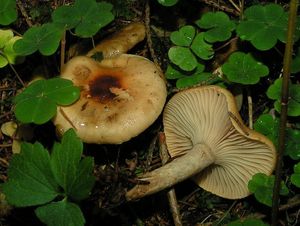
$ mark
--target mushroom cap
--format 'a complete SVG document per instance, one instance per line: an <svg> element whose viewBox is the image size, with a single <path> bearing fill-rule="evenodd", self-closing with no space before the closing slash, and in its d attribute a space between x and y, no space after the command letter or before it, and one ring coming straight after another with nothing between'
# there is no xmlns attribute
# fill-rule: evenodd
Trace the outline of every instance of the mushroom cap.
<svg viewBox="0 0 300 226"><path fill-rule="evenodd" d="M79 86L81 89L80 99L72 105L58 107L57 114L53 120L58 129L58 133L62 134L70 128L74 128L77 132L78 136L86 143L99 143L120 144L139 134L152 124L160 114L163 108L167 94L166 87L162 73L150 60L140 56L125 54L121 54L116 57L103 60L99 62L85 56L73 57L64 67L60 77L72 80L75 86Z"/></svg>
<svg viewBox="0 0 300 226"><path fill-rule="evenodd" d="M276 159L275 148L271 141L264 136L254 131L247 128L243 123L237 109L233 95L225 89L215 86L201 86L203 87L193 88L180 92L173 96L166 106L164 112L163 117L164 129L168 150L172 158L185 154L196 144L205 144L210 148L216 161L192 178L202 188L224 198L235 199L246 197L250 194L247 185L254 174L259 173L271 174L274 168Z"/></svg>

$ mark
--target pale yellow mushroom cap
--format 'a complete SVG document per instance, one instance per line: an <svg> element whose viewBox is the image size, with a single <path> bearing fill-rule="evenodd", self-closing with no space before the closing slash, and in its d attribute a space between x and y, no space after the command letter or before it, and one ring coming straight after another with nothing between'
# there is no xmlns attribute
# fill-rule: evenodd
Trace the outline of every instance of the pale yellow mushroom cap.
<svg viewBox="0 0 300 226"><path fill-rule="evenodd" d="M126 54L121 54L116 57L105 59L99 62L85 56L74 57L65 66L61 74L62 78L70 79L75 85L81 87L81 92L80 99L75 103L69 106L59 106L56 117L53 120L58 129L61 134L70 128L74 128L78 135L84 142L101 144L105 143L114 144L119 144L126 141L136 136L142 132L154 122L160 114L164 106L167 94L166 87L162 73L150 60L139 56Z"/></svg>
<svg viewBox="0 0 300 226"><path fill-rule="evenodd" d="M274 146L271 141L264 136L254 131L249 129L244 125L240 116L237 110L234 98L230 92L217 86L205 86L186 90L178 93L173 96L166 106L163 114L164 130L166 137L166 143L171 157L179 157L187 153L197 144L204 144L211 150L210 154L214 160L212 164L193 177L194 181L202 188L215 194L225 198L234 199L243 198L250 194L247 185L252 176L257 173L263 173L270 175L274 169L276 158L276 152Z"/></svg>

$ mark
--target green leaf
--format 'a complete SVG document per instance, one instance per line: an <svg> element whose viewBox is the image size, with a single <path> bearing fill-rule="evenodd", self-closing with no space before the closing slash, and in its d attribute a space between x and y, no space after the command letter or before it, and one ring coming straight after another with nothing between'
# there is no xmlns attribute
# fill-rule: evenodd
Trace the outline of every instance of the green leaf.
<svg viewBox="0 0 300 226"><path fill-rule="evenodd" d="M44 24L44 25L37 27L33 27L27 30L23 36L23 38L17 41L14 46L14 49L18 55L29 55L35 52L36 51L38 51L43 55L49 56L55 53L60 43L60 40L62 36L63 31L64 30L53 24Z"/></svg>
<svg viewBox="0 0 300 226"><path fill-rule="evenodd" d="M80 92L79 87L74 87L72 81L60 78L53 78L48 80L39 80L34 82L26 88L23 92L16 96L15 101L15 115L18 120L24 123L31 123L42 124L50 120L56 113L56 105L66 105L70 104L74 102L79 98Z"/></svg>
<svg viewBox="0 0 300 226"><path fill-rule="evenodd" d="M166 7L175 5L178 1L179 0L157 0L158 2L159 3L164 6L166 6Z"/></svg>
<svg viewBox="0 0 300 226"><path fill-rule="evenodd" d="M225 64L223 64L222 69L223 72L231 82L234 82L244 84L255 84L259 82L260 77L264 77L264 76L268 75L269 71L268 67L263 64L262 63L255 60L251 55L252 54L246 54L242 52L236 52L232 54L231 54L229 58Z"/></svg>
<svg viewBox="0 0 300 226"><path fill-rule="evenodd" d="M204 33L204 39L207 41L212 43L220 41L224 41L230 38L231 37L231 33L235 28L235 22L231 21L229 17L226 13L222 12L208 12L203 15L200 20L196 21L196 23L200 28L209 29L209 30Z"/></svg>
<svg viewBox="0 0 300 226"><path fill-rule="evenodd" d="M23 62L25 58L18 55L15 51L13 47L16 41L20 40L22 38L18 36L14 36L16 37L11 38L6 44L3 50L3 53L10 64L14 64L21 63Z"/></svg>
<svg viewBox="0 0 300 226"><path fill-rule="evenodd" d="M273 4L264 5L255 5L248 8L244 11L245 20L241 21L236 30L238 35L241 39L250 41L254 47L260 50L268 50L272 48L276 45L278 39L284 43L287 30L288 13L284 12L283 8L279 5Z"/></svg>
<svg viewBox="0 0 300 226"><path fill-rule="evenodd" d="M185 75L181 72L180 71L175 69L171 64L169 64L165 73L167 79L177 79L185 77Z"/></svg>
<svg viewBox="0 0 300 226"><path fill-rule="evenodd" d="M0 24L3 25L8 25L16 20L17 18L16 1L14 0L0 0Z"/></svg>
<svg viewBox="0 0 300 226"><path fill-rule="evenodd" d="M4 30L0 29L0 49L4 48L8 41L12 38L13 38L14 35L12 30L8 29L9 30Z"/></svg>
<svg viewBox="0 0 300 226"><path fill-rule="evenodd" d="M262 220L258 219L245 219L241 220L237 220L233 222L230 222L230 223L226 225L228 226L268 226L268 224L265 224Z"/></svg>
<svg viewBox="0 0 300 226"><path fill-rule="evenodd" d="M300 162L295 165L294 166L294 172L291 176L291 182L296 186L300 188Z"/></svg>
<svg viewBox="0 0 300 226"><path fill-rule="evenodd" d="M172 32L170 36L171 41L176 45L185 47L189 47L191 44L194 38L196 31L194 27L189 25L181 27L178 31L176 31Z"/></svg>
<svg viewBox="0 0 300 226"><path fill-rule="evenodd" d="M294 84L290 83L289 88L288 110L288 116L299 116L300 114L300 85L298 84ZM267 93L266 93L269 98L275 100L274 104L274 108L279 112L281 111L281 96L282 82L282 78L278 78L280 79L275 80L274 84L273 84L268 88Z"/></svg>
<svg viewBox="0 0 300 226"><path fill-rule="evenodd" d="M271 207L272 205L273 188L275 179L274 175L268 176L262 173L256 173L248 183L248 188L250 192L254 193L255 198L261 203ZM282 181L281 184L280 195L288 195L289 191L285 184Z"/></svg>
<svg viewBox="0 0 300 226"><path fill-rule="evenodd" d="M64 190L67 196L72 198L76 200L80 200L86 198L94 184L93 169L93 158L86 158L81 161L81 157L83 149L83 145L80 139L76 135L73 129L69 129L64 135L62 139L61 144L56 143L54 146L51 157L51 168L54 174L55 178L58 183Z"/></svg>
<svg viewBox="0 0 300 226"><path fill-rule="evenodd" d="M21 152L22 153L14 155L10 163L8 174L8 182L4 183L3 187L3 191L9 203L18 207L30 206L42 204L46 203L54 199L59 194L58 185L59 184L55 183L54 177L50 169L50 157L48 151L44 149L40 143L31 144L27 143L22 143Z"/></svg>
<svg viewBox="0 0 300 226"><path fill-rule="evenodd" d="M189 48L185 47L177 46L173 46L175 47L171 47L168 52L168 55L170 59L174 64L178 66L183 70L187 71L191 71L196 68L197 64L197 60Z"/></svg>
<svg viewBox="0 0 300 226"><path fill-rule="evenodd" d="M186 77L178 79L176 83L176 87L182 89L180 88L185 88L193 86L199 84L208 80L212 77L212 75L211 73L207 73L203 72L204 73L195 74L190 76L186 76Z"/></svg>
<svg viewBox="0 0 300 226"><path fill-rule="evenodd" d="M195 38L192 43L191 48L196 55L200 58L204 60L208 60L212 58L214 54L214 52L211 44L208 44L204 39L204 32L197 34Z"/></svg>
<svg viewBox="0 0 300 226"><path fill-rule="evenodd" d="M300 131L296 129L287 128L285 142L286 140L285 149L285 154L292 158L294 160L300 160Z"/></svg>
<svg viewBox="0 0 300 226"><path fill-rule="evenodd" d="M296 73L300 72L300 51L299 51L297 56L292 60L291 69L291 73Z"/></svg>
<svg viewBox="0 0 300 226"><path fill-rule="evenodd" d="M54 12L54 14L52 18L54 22L63 26L67 29L75 28L75 33L82 37L90 37L94 35L103 27L110 23L114 19L114 15L111 13L112 5L108 3L104 2L100 2L98 3L94 0L75 0L74 5L70 6L62 6L62 8L58 8L58 12Z"/></svg>
<svg viewBox="0 0 300 226"><path fill-rule="evenodd" d="M69 202L65 200L64 200L57 202L53 202L44 206L40 207L35 210L35 212L37 216L42 222L48 226L82 226L85 224L85 220L83 215L78 205Z"/></svg>

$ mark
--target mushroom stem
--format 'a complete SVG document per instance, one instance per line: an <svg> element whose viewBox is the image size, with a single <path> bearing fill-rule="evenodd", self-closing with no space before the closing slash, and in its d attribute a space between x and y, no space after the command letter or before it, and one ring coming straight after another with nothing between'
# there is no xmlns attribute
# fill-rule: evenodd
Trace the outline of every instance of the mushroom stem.
<svg viewBox="0 0 300 226"><path fill-rule="evenodd" d="M126 198L128 201L138 199L143 197L157 192L170 187L198 173L208 166L214 162L214 157L211 153L210 149L207 145L203 144L197 144L189 151L186 154L175 159L171 162L151 172L144 174L140 180L147 181L147 184L139 184L134 187L126 193Z"/></svg>

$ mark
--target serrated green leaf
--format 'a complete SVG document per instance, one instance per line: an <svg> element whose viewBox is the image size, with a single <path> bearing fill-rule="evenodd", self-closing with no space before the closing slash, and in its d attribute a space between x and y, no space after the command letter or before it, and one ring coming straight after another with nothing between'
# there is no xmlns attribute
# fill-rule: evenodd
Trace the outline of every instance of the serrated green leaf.
<svg viewBox="0 0 300 226"><path fill-rule="evenodd" d="M272 4L264 5L255 5L248 8L244 11L245 20L241 21L236 30L238 35L241 39L250 41L254 47L260 50L268 50L275 46L278 40L285 41L286 31L287 33L287 28L288 14L283 9L280 5Z"/></svg>
<svg viewBox="0 0 300 226"><path fill-rule="evenodd" d="M244 219L242 220L237 220L233 222L230 222L230 223L226 225L228 226L269 226L262 221L263 220L257 219Z"/></svg>
<svg viewBox="0 0 300 226"><path fill-rule="evenodd" d="M273 188L275 179L274 175L268 176L262 173L256 173L248 183L248 188L250 192L254 193L255 198L261 203L271 207L272 205ZM282 181L281 184L280 194L283 195L288 195L289 191L285 184Z"/></svg>
<svg viewBox="0 0 300 226"><path fill-rule="evenodd" d="M175 5L178 1L179 0L157 0L161 5L166 6L166 7Z"/></svg>
<svg viewBox="0 0 300 226"><path fill-rule="evenodd" d="M15 97L15 115L18 120L24 123L31 123L42 124L50 120L56 113L56 109L57 105L67 105L72 103L78 99L80 94L80 91L78 87L74 87L72 82L68 80L60 78L53 78L48 80L39 80L34 82L29 86L21 93Z"/></svg>
<svg viewBox="0 0 300 226"><path fill-rule="evenodd" d="M197 60L189 48L178 46L173 46L175 47L171 47L168 52L168 55L170 59L174 64L178 66L183 70L187 71L191 71L196 68L197 64Z"/></svg>
<svg viewBox="0 0 300 226"><path fill-rule="evenodd" d="M214 52L211 44L208 44L204 39L204 32L197 34L192 43L191 48L194 53L200 58L204 60L208 60L212 58L214 54Z"/></svg>
<svg viewBox="0 0 300 226"><path fill-rule="evenodd" d="M200 28L209 29L204 34L204 39L209 42L212 43L220 41L224 41L230 38L231 37L231 33L235 28L235 22L231 21L229 17L226 13L222 12L208 12L203 15L200 20L196 21L196 23Z"/></svg>
<svg viewBox="0 0 300 226"><path fill-rule="evenodd" d="M77 175L77 169L82 153L83 149L83 145L81 141L77 136L74 131L70 129L66 132L65 132L60 145L58 142L54 145L51 156L51 168L57 182L66 192L68 194L71 192L73 183L76 179Z"/></svg>
<svg viewBox="0 0 300 226"><path fill-rule="evenodd" d="M232 54L231 54L229 58L225 64L223 64L222 69L223 72L230 81L233 82L244 84L255 84L259 82L260 77L264 77L264 76L268 75L269 71L268 67L263 64L262 63L255 60L251 55L252 54L246 54L242 52L236 52Z"/></svg>
<svg viewBox="0 0 300 226"><path fill-rule="evenodd" d="M83 215L78 205L69 202L65 200L64 200L57 202L53 202L44 206L40 207L35 210L35 212L37 216L42 222L48 226L82 226L85 224L85 220Z"/></svg>
<svg viewBox="0 0 300 226"><path fill-rule="evenodd" d="M179 46L188 47L190 46L194 38L196 31L194 27L189 25L181 27L178 31L176 31L172 32L170 36L172 43Z"/></svg>
<svg viewBox="0 0 300 226"><path fill-rule="evenodd" d="M55 183L54 177L50 169L50 157L48 151L44 149L42 145L38 143L32 144L26 143L22 143L21 152L22 153L14 155L10 163L8 174L8 182L4 183L3 187L3 191L9 203L18 207L30 206L42 204L46 203L54 199L59 194L58 185L59 184Z"/></svg>
<svg viewBox="0 0 300 226"><path fill-rule="evenodd" d="M38 51L43 55L49 56L55 53L60 43L60 40L62 36L63 30L64 29L60 28L54 24L44 24L44 25L37 27L33 27L29 29L24 33L23 38L17 41L14 46L14 49L18 55L29 55L35 52L36 51Z"/></svg>
<svg viewBox="0 0 300 226"><path fill-rule="evenodd" d="M0 24L3 25L8 25L16 20L17 18L16 1L14 0L0 0L0 6L1 4L0 11Z"/></svg>

